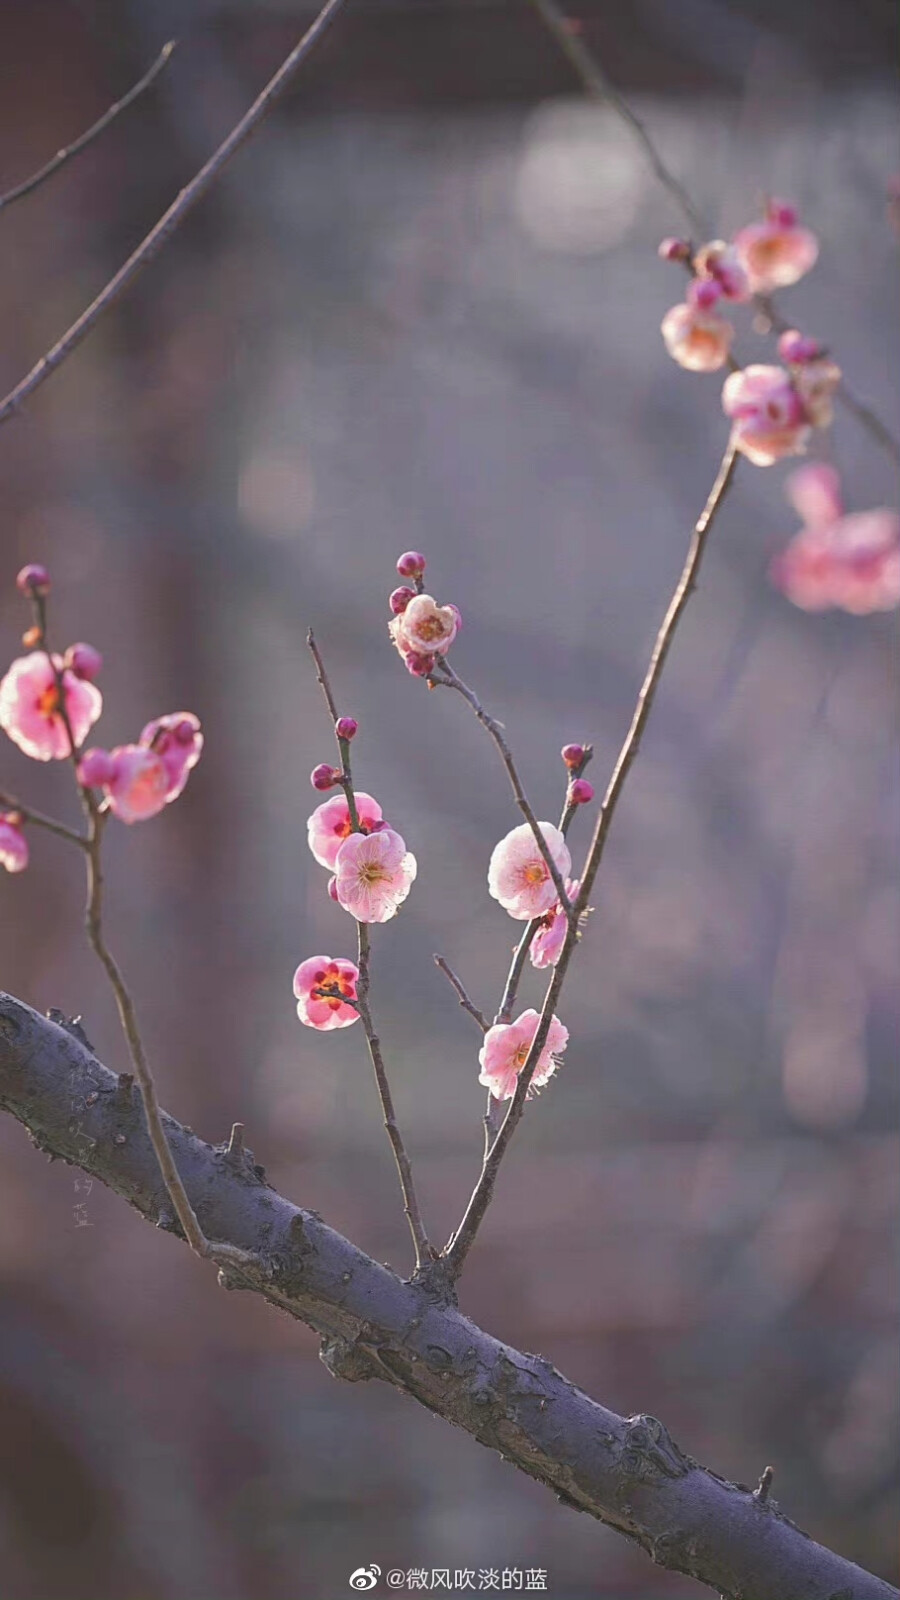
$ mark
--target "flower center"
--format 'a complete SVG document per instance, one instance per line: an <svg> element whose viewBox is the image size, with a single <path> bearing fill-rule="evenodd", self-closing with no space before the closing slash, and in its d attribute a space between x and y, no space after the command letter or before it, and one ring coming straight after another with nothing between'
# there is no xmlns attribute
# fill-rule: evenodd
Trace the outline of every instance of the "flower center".
<svg viewBox="0 0 900 1600"><path fill-rule="evenodd" d="M41 715L52 720L60 712L60 698L58 686L54 681L38 696L37 707Z"/></svg>
<svg viewBox="0 0 900 1600"><path fill-rule="evenodd" d="M446 631L441 617L434 616L423 620L416 629L418 635L424 642L430 642L440 639Z"/></svg>
<svg viewBox="0 0 900 1600"><path fill-rule="evenodd" d="M514 1067L517 1073L521 1071L527 1059L531 1047L529 1043L523 1043L517 1047L513 1060Z"/></svg>
<svg viewBox="0 0 900 1600"><path fill-rule="evenodd" d="M548 874L546 866L542 861L534 861L524 866L522 875L526 884L531 885L536 885L547 880Z"/></svg>
<svg viewBox="0 0 900 1600"><path fill-rule="evenodd" d="M371 886L381 882L389 882L392 876L379 861L364 861L359 867L359 875L361 882Z"/></svg>

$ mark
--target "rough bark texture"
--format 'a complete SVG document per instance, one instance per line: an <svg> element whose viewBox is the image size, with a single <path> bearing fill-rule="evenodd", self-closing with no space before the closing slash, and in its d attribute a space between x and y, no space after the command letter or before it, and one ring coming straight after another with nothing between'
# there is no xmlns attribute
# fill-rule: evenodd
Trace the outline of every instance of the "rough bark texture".
<svg viewBox="0 0 900 1600"><path fill-rule="evenodd" d="M164 1114L164 1123L181 1174L205 1235L256 1252L264 1265L224 1284L257 1292L320 1334L322 1359L333 1375L349 1380L385 1379L552 1489L564 1503L589 1513L638 1542L658 1565L694 1576L730 1600L887 1600L899 1591L811 1540L767 1500L710 1472L685 1455L658 1420L644 1415L622 1418L593 1401L543 1359L501 1344L462 1315L438 1281L405 1282L326 1226L317 1215L294 1206L273 1190L247 1154L209 1145ZM37 1147L96 1176L156 1225L178 1233L150 1144L140 1102L130 1082L109 1072L65 1019L49 1020L0 992L0 1105L26 1125Z"/></svg>

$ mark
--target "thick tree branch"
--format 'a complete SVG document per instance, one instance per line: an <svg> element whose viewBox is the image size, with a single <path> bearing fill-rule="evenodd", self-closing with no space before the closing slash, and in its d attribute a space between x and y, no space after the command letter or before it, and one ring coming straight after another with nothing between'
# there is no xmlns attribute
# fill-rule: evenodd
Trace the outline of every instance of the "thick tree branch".
<svg viewBox="0 0 900 1600"><path fill-rule="evenodd" d="M488 1335L422 1282L405 1282L326 1226L315 1214L296 1208L268 1186L250 1154L205 1143L166 1116L166 1132L203 1230L258 1258L260 1265L220 1271L223 1286L255 1291L320 1334L322 1359L333 1374L351 1381L381 1377L550 1488L568 1505L587 1512L639 1543L658 1565L691 1575L730 1600L896 1600L899 1591L809 1539L768 1500L701 1467L680 1449L657 1419L641 1415L624 1419L588 1398L543 1358L522 1353ZM0 994L0 1104L28 1128L37 1147L98 1177L157 1226L179 1233L137 1103L117 1093L118 1081L78 1038L10 996Z"/></svg>
<svg viewBox="0 0 900 1600"><path fill-rule="evenodd" d="M301 64L342 5L344 0L327 0L321 12L249 109L201 169L180 193L138 247L94 300L54 345L0 403L0 424L15 415L23 403L78 346L105 312L117 302L142 270L158 253L219 176L230 159L261 123L285 92Z"/></svg>

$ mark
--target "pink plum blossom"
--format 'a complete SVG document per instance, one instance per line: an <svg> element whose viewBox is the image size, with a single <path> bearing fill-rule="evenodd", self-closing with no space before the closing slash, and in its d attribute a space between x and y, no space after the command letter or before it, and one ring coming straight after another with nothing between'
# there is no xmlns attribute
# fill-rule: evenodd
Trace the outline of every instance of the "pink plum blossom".
<svg viewBox="0 0 900 1600"><path fill-rule="evenodd" d="M353 831L347 798L341 793L317 807L308 820L308 839L309 847L316 861L330 871L334 871L338 851ZM357 791L354 796L362 834L371 834L382 822L382 808L368 793Z"/></svg>
<svg viewBox="0 0 900 1600"><path fill-rule="evenodd" d="M833 397L841 382L842 374L840 367L829 358L823 356L818 359L808 361L796 367L793 373L793 381L810 422L817 428L827 428L833 420Z"/></svg>
<svg viewBox="0 0 900 1600"><path fill-rule="evenodd" d="M717 283L723 296L728 300L737 303L745 302L752 298L747 274L734 247L721 240L714 240L706 244L697 253L692 263L700 281L710 279Z"/></svg>
<svg viewBox="0 0 900 1600"><path fill-rule="evenodd" d="M489 892L515 920L530 920L551 910L558 897L551 875L529 824L525 823L513 829L495 846L490 859L488 875ZM558 829L550 822L539 822L538 826L548 846L550 854L564 881L571 868L571 857L564 838Z"/></svg>
<svg viewBox="0 0 900 1600"><path fill-rule="evenodd" d="M61 671L66 710L76 748L80 746L102 711L102 695L95 685L63 669L63 658L55 654L52 665L44 651L35 651L28 655L14 660L0 683L0 725L25 754L37 760L64 759L70 755L69 737L60 709L60 697L54 667Z"/></svg>
<svg viewBox="0 0 900 1600"><path fill-rule="evenodd" d="M823 462L799 470L789 478L786 487L789 498L805 524L771 564L770 575L776 586L798 607L812 611L839 608L858 616L893 609L900 603L900 516L893 510L882 508L844 515L838 473Z"/></svg>
<svg viewBox="0 0 900 1600"><path fill-rule="evenodd" d="M752 294L767 294L777 289L794 284L812 268L818 257L819 247L816 235L809 230L798 225L796 210L783 202L772 200L767 204L765 220L746 226L737 233L733 242L738 259L745 270Z"/></svg>
<svg viewBox="0 0 900 1600"><path fill-rule="evenodd" d="M686 303L671 307L662 320L661 330L667 351L680 366L691 371L716 371L726 363L735 331L730 322L713 310Z"/></svg>
<svg viewBox="0 0 900 1600"><path fill-rule="evenodd" d="M169 778L162 755L144 745L131 744L114 748L109 754L111 765L110 775L103 785L112 813L122 821L129 824L148 819L162 811L169 799Z"/></svg>
<svg viewBox="0 0 900 1600"><path fill-rule="evenodd" d="M811 431L805 408L788 372L783 368L764 365L751 365L728 376L723 387L722 402L724 411L733 421L733 436L737 449L756 465L769 465L786 456L803 452Z"/></svg>
<svg viewBox="0 0 900 1600"><path fill-rule="evenodd" d="M529 1008L510 1024L496 1024L487 1030L478 1058L482 1069L478 1081L490 1090L496 1100L510 1100L515 1093L519 1073L526 1061L540 1021L539 1012ZM559 1064L558 1057L564 1052L568 1039L568 1030L554 1015L550 1023L547 1039L529 1084L527 1098L531 1098L536 1090L547 1083Z"/></svg>
<svg viewBox="0 0 900 1600"><path fill-rule="evenodd" d="M445 654L455 639L461 623L460 612L455 605L438 606L431 595L423 594L414 596L389 624L391 636L401 654L428 655Z"/></svg>
<svg viewBox="0 0 900 1600"><path fill-rule="evenodd" d="M143 729L138 742L143 747L151 749L161 757L167 776L166 803L179 797L185 786L190 772L200 759L204 741L199 719L192 712L179 712L165 715L150 722Z"/></svg>
<svg viewBox="0 0 900 1600"><path fill-rule="evenodd" d="M335 892L338 903L359 921L366 923L380 923L391 919L407 896L417 871L416 858L407 851L404 839L389 827L367 835L352 832L339 848L335 863Z"/></svg>
<svg viewBox="0 0 900 1600"><path fill-rule="evenodd" d="M557 965L566 936L568 922L558 899L552 908L541 920L541 924L529 947L529 956L533 967L540 969ZM571 903L576 896L580 887L579 880L568 879L566 883L566 890Z"/></svg>
<svg viewBox="0 0 900 1600"><path fill-rule="evenodd" d="M0 814L0 865L12 874L23 870L27 867L29 858L29 849L26 837L21 827L18 812Z"/></svg>
<svg viewBox="0 0 900 1600"><path fill-rule="evenodd" d="M293 991L297 999L297 1015L305 1025L324 1031L348 1027L358 1020L359 1012L339 996L356 999L359 968L349 960L324 956L314 956L301 963L294 974Z"/></svg>

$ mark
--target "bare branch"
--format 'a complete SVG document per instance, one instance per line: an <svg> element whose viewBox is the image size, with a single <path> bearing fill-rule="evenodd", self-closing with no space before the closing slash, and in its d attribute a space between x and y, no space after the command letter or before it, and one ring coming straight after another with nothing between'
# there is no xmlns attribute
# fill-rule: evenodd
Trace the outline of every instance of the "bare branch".
<svg viewBox="0 0 900 1600"><path fill-rule="evenodd" d="M456 993L461 1007L472 1017L483 1033L487 1032L489 1025L483 1014L469 998L461 981L447 962L444 957L436 953L433 957L435 964L445 975Z"/></svg>
<svg viewBox="0 0 900 1600"><path fill-rule="evenodd" d="M176 47L176 43L173 39L167 43L147 72L125 95L111 105L105 113L89 128L69 145L59 150L54 157L27 179L0 196L0 211L34 191L71 159L102 134L109 125L150 87L168 63Z"/></svg>
<svg viewBox="0 0 900 1600"><path fill-rule="evenodd" d="M26 805L4 791L0 791L0 807L19 813L23 821L42 828L76 845L83 850L87 850L88 844L87 838L76 830Z"/></svg>
<svg viewBox="0 0 900 1600"><path fill-rule="evenodd" d="M286 90L299 67L339 10L345 0L327 0L321 12L244 116L196 175L184 188L138 247L90 305L0 404L0 424L15 415L23 403L77 347L100 319L121 297L142 270L158 253L219 176L230 159L261 123Z"/></svg>
<svg viewBox="0 0 900 1600"><path fill-rule="evenodd" d="M763 1505L748 1486L732 1483L703 1468L680 1448L660 1421L644 1414L623 1418L588 1397L545 1360L498 1342L422 1281L404 1282L309 1212L297 1209L267 1184L257 1168L238 1169L221 1146L214 1149L162 1112L171 1146L207 1228L253 1262L243 1272L219 1274L225 1287L246 1287L320 1334L322 1359L333 1375L351 1381L380 1378L462 1429L547 1487L570 1507L588 1513L641 1545L657 1565L692 1576L728 1600L833 1600L839 1593L857 1600L898 1600L898 1591L804 1535L769 1498ZM157 1226L167 1200L153 1150L135 1104L121 1104L116 1079L77 1039L15 999L0 994L0 1104L28 1128L36 1146L91 1173ZM73 1095L87 1107L76 1123L71 1114Z"/></svg>

